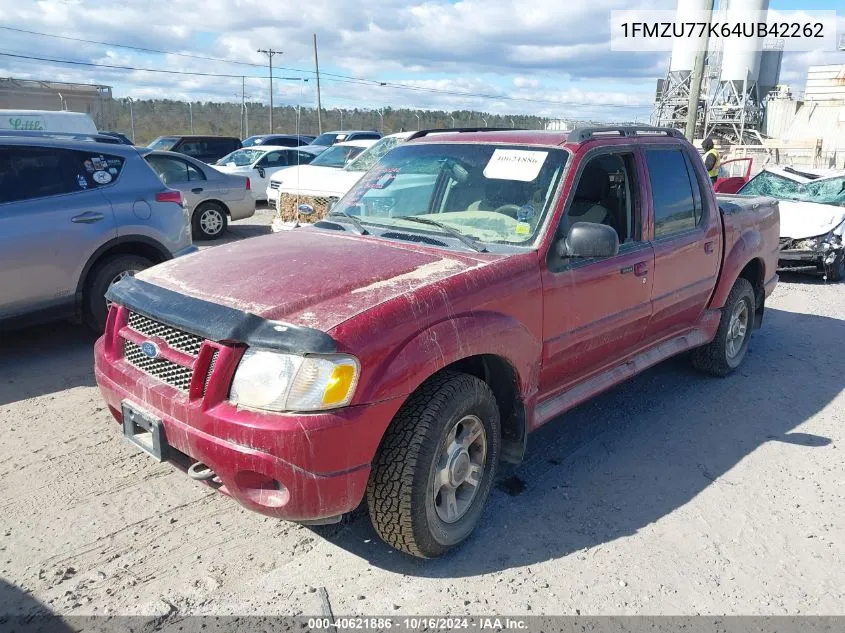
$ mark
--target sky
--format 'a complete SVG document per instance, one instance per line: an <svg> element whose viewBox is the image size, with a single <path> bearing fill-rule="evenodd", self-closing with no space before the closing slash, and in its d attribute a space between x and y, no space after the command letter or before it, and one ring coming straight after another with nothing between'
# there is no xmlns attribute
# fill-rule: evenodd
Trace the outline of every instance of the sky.
<svg viewBox="0 0 845 633"><path fill-rule="evenodd" d="M190 99L196 101L240 101L244 83L247 100L268 102L267 57L256 50L270 48L281 51L274 59L274 93L275 104L316 105L312 35L317 34L323 108L361 108L402 107L481 110L498 114L532 114L552 118L583 118L599 120L647 120L653 99L656 80L666 73L670 54L663 52L614 52L610 50L610 10L675 9L676 0L595 0L566 3L559 0L313 0L306 2L287 0L129 0L0 0L0 26L18 30L0 29L0 76L111 85L114 97ZM845 53L787 53L780 80L801 90L808 64L845 63ZM845 4L840 0L771 0L771 9L838 9L839 32L845 35ZM110 69L101 65L227 75L223 77ZM57 59L99 65L89 66L58 63L44 59ZM180 55L146 52L126 47L152 49ZM38 61L9 55L40 57Z"/></svg>

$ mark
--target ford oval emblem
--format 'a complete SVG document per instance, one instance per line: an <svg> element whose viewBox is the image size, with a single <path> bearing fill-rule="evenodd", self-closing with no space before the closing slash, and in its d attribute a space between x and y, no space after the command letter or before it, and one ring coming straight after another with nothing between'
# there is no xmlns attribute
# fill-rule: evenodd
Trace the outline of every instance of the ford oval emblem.
<svg viewBox="0 0 845 633"><path fill-rule="evenodd" d="M151 341L144 341L140 346L142 352L147 358L154 359L160 355L160 351L158 345Z"/></svg>

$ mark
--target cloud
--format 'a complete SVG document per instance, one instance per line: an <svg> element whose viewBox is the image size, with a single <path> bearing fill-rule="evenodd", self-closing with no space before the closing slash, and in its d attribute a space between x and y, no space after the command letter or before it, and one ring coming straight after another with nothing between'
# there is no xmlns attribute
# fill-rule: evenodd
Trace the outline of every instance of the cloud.
<svg viewBox="0 0 845 633"><path fill-rule="evenodd" d="M665 53L615 53L610 50L610 9L673 9L677 0L595 0L589 3L562 3L557 0L356 0L327 0L305 3L228 0L135 0L107 3L96 0L0 0L5 25L81 38L253 63L256 67L169 55L153 55L121 48L0 31L0 53L13 51L40 56L179 71L263 75L267 58L256 50L271 47L284 52L273 59L277 76L308 77L313 66L312 33L318 36L324 105L379 107L384 105L536 113L546 116L588 116L611 117L643 113L653 96L654 80L664 74L669 60ZM226 100L240 99L241 78L159 74L67 66L0 57L0 75L101 83L115 86L116 95ZM314 79L308 82L276 81L273 89L278 103L314 103ZM812 55L785 55L784 80L799 74ZM247 78L245 91L255 100L267 101L269 81ZM351 82L335 75L377 78L392 85L383 86ZM486 97L446 93L479 93Z"/></svg>

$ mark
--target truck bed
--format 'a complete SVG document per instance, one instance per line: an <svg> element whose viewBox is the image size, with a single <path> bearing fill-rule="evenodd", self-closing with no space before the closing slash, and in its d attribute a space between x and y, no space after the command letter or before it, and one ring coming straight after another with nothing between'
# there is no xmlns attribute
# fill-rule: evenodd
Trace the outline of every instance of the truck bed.
<svg viewBox="0 0 845 633"><path fill-rule="evenodd" d="M756 253L763 259L764 269L763 283L769 282L776 274L778 259L779 229L779 208L778 201L772 197L759 196L717 195L716 200L720 210L723 222L724 240L723 262L729 262L741 253Z"/></svg>

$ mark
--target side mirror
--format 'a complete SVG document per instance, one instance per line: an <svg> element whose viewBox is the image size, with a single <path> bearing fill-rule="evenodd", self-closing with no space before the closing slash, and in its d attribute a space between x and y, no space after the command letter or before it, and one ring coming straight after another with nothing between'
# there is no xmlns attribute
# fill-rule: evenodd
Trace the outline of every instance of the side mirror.
<svg viewBox="0 0 845 633"><path fill-rule="evenodd" d="M584 222L577 222L572 225L566 238L557 242L556 247L557 255L562 258L606 258L616 256L619 250L619 239L616 230L606 225Z"/></svg>
<svg viewBox="0 0 845 633"><path fill-rule="evenodd" d="M256 166L256 168L260 177L263 178L265 177L266 173L264 168L260 166Z"/></svg>

